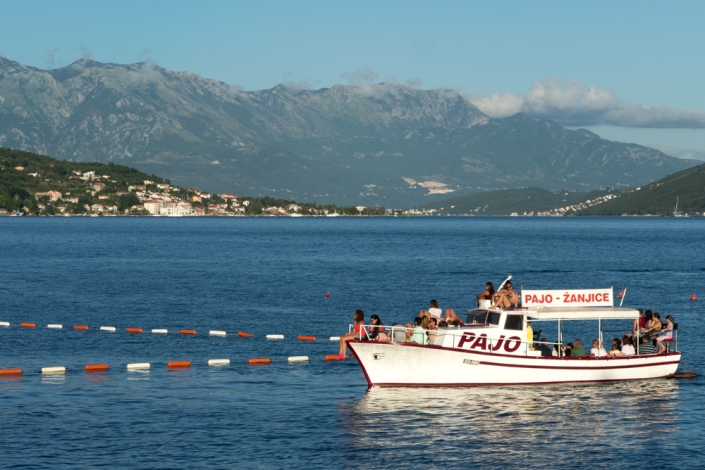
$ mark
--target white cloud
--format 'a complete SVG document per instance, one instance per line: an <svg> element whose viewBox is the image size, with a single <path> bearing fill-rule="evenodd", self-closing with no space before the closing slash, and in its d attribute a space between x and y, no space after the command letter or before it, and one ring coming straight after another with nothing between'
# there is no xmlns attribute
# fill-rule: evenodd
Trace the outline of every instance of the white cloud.
<svg viewBox="0 0 705 470"><path fill-rule="evenodd" d="M495 93L489 96L470 95L465 97L490 117L506 117L521 112L536 117L551 119L563 125L574 126L610 125L624 127L649 128L687 128L696 129L705 128L705 112L697 109L680 110L668 107L651 108L620 100L614 91L585 85L574 80L561 81L549 78L535 83L527 93Z"/></svg>

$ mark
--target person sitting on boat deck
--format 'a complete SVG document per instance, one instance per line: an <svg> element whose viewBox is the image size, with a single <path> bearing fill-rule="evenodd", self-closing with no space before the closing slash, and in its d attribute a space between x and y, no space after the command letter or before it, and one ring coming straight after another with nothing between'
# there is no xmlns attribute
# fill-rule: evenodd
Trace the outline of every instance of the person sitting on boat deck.
<svg viewBox="0 0 705 470"><path fill-rule="evenodd" d="M542 358L543 357L550 357L553 355L552 350L553 349L549 347L547 343L548 343L546 338L541 338L539 342L539 348L538 348L541 353Z"/></svg>
<svg viewBox="0 0 705 470"><path fill-rule="evenodd" d="M380 333L386 334L385 332L386 330L380 319L378 315L374 314L370 316L370 322L372 326L369 329L367 335L370 340L377 341Z"/></svg>
<svg viewBox="0 0 705 470"><path fill-rule="evenodd" d="M602 342L595 338L592 342L592 348L590 354L591 356L596 357L603 357L607 356L607 353L604 348L602 344Z"/></svg>
<svg viewBox="0 0 705 470"><path fill-rule="evenodd" d="M484 291L476 295L478 302L478 307L480 307L480 301L485 300L493 301L492 300L495 294L495 290L492 283L490 282L486 282Z"/></svg>
<svg viewBox="0 0 705 470"><path fill-rule="evenodd" d="M611 349L607 353L607 355L612 357L617 356L623 356L624 354L616 343L613 343Z"/></svg>
<svg viewBox="0 0 705 470"><path fill-rule="evenodd" d="M563 356L564 357L572 357L572 355L573 343L567 343L565 347L562 348Z"/></svg>
<svg viewBox="0 0 705 470"><path fill-rule="evenodd" d="M419 317L428 317L426 318L436 317L440 322L443 313L438 304L437 300L433 299L429 301L429 306L428 310L423 310L419 311Z"/></svg>
<svg viewBox="0 0 705 470"><path fill-rule="evenodd" d="M448 324L449 323L459 318L456 314L454 310L455 309L446 309L445 312L445 320ZM443 319L438 320L442 322Z"/></svg>
<svg viewBox="0 0 705 470"><path fill-rule="evenodd" d="M425 345L427 344L427 339L426 330L422 326L422 318L417 316L414 320L415 325L410 341L414 343Z"/></svg>
<svg viewBox="0 0 705 470"><path fill-rule="evenodd" d="M625 335L622 340L621 352L626 356L631 356L636 354L636 353L631 335Z"/></svg>
<svg viewBox="0 0 705 470"><path fill-rule="evenodd" d="M438 333L437 330L438 330L436 318L435 317L431 317L429 321L427 331L428 343L430 344L434 344Z"/></svg>
<svg viewBox="0 0 705 470"><path fill-rule="evenodd" d="M438 323L438 327L449 327L448 322L444 321L442 321Z"/></svg>
<svg viewBox="0 0 705 470"><path fill-rule="evenodd" d="M661 331L656 339L659 349L659 353L664 353L666 348L663 342L666 339L670 339L673 337L674 323L674 317L671 315L667 315L666 318L667 322L666 327L661 329Z"/></svg>
<svg viewBox="0 0 705 470"><path fill-rule="evenodd" d="M347 343L352 340L359 339L359 338L366 339L366 332L364 328L364 311L359 309L354 312L354 318L353 331L345 334L340 337L340 353L336 356L340 359L344 359L346 356Z"/></svg>
<svg viewBox="0 0 705 470"><path fill-rule="evenodd" d="M495 308L507 309L510 308L516 308L519 304L519 295L513 288L511 281L508 281L503 289L496 293L494 297L495 303L492 307Z"/></svg>
<svg viewBox="0 0 705 470"><path fill-rule="evenodd" d="M575 339L574 344L571 350L571 357L581 357L585 356L585 351L584 347L582 347L580 339Z"/></svg>
<svg viewBox="0 0 705 470"><path fill-rule="evenodd" d="M662 324L659 313L656 312L652 314L650 321L646 325L646 326L641 333L645 335L650 337L650 339L654 339L656 335L660 332L663 325Z"/></svg>
<svg viewBox="0 0 705 470"><path fill-rule="evenodd" d="M643 336L639 345L638 353L639 355L646 354L653 354L658 351L657 347L653 345L650 339L650 336Z"/></svg>

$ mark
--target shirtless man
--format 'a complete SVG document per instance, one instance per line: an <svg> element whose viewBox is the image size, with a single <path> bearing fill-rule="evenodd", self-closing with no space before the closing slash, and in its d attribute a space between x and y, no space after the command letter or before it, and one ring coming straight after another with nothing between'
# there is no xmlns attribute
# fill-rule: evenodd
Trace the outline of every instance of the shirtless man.
<svg viewBox="0 0 705 470"><path fill-rule="evenodd" d="M500 308L505 309L517 307L519 303L519 294L513 289L511 281L508 281L503 289L496 293L494 297L494 302L493 308Z"/></svg>

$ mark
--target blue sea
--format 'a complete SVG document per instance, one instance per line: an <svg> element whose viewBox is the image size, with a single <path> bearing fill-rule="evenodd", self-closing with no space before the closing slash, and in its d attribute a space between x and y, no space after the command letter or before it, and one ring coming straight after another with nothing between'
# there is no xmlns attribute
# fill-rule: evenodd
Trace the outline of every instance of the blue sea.
<svg viewBox="0 0 705 470"><path fill-rule="evenodd" d="M705 218L4 218L0 218L0 321L11 325L0 329L0 368L22 368L21 376L0 376L0 468L92 469L96 468L167 469L186 468L544 468L701 467L705 461L705 379L705 331L702 306L705 299ZM684 366L700 375L693 379L664 379L626 383L467 389L369 389L356 361L325 362L324 356L338 352L338 344L328 339L347 332L355 308L379 315L385 324L409 322L434 297L442 307L465 312L488 280L498 285L511 272L515 286L528 289L627 288L624 306L647 308L676 317ZM596 335L596 324L566 332L587 341ZM86 373L86 364L109 364L108 372ZM66 374L41 374L42 367L66 366ZM192 367L169 371L169 361L190 361ZM208 359L231 359L229 366L208 366ZM151 363L149 370L127 371L132 363ZM250 358L271 358L270 365L248 365ZM308 362L288 363L290 356L309 356ZM297 341L299 335L315 335L316 341ZM268 334L284 334L284 340L266 340ZM211 330L226 331L226 337L209 336ZM547 329L542 335L553 341L556 333ZM142 334L127 333L126 328L143 328ZM195 335L178 334L181 329L197 330ZM22 322L33 322L37 328L20 328ZM101 331L100 326L115 326L116 332ZM151 334L155 328L168 330L168 334ZM76 325L89 326L87 332L72 329ZM251 333L253 337L238 337L238 331Z"/></svg>

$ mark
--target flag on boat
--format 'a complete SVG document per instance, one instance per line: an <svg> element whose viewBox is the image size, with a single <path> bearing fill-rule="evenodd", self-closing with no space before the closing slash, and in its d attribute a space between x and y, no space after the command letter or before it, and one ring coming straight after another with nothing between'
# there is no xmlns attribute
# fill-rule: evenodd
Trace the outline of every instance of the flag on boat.
<svg viewBox="0 0 705 470"><path fill-rule="evenodd" d="M623 291L617 294L616 298L620 298L624 297L625 294L627 289L625 288Z"/></svg>

